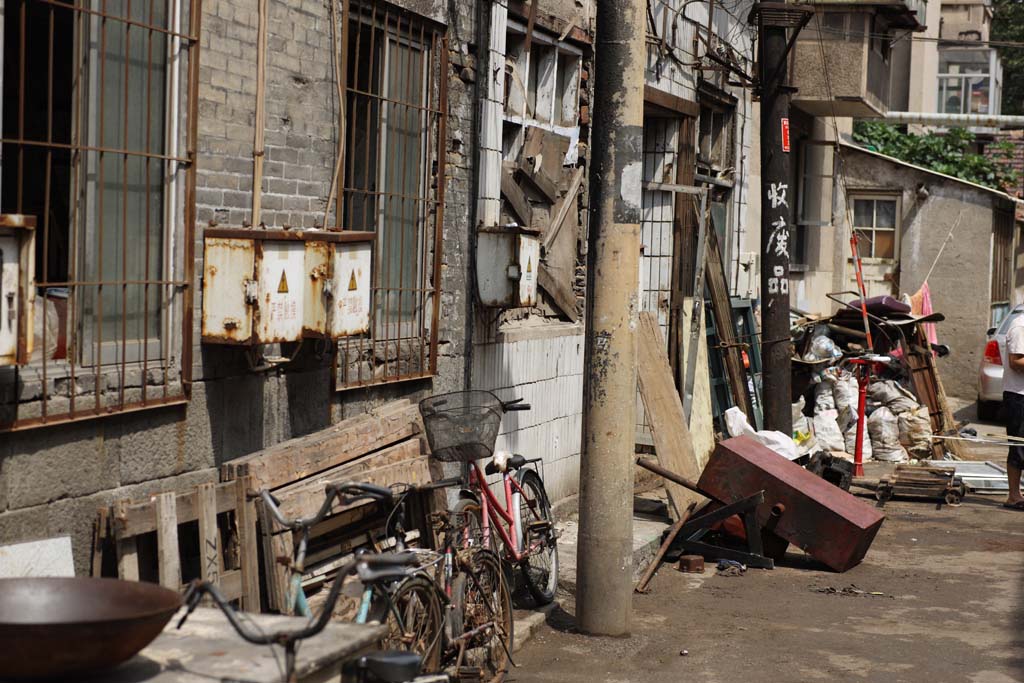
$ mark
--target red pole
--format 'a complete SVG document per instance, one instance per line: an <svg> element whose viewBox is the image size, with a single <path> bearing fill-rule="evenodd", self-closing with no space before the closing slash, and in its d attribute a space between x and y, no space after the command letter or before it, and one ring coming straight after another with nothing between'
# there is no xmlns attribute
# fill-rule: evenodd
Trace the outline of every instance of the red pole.
<svg viewBox="0 0 1024 683"><path fill-rule="evenodd" d="M857 429L854 458L854 476L859 477L864 476L863 465L863 446L866 424L866 401L867 391L870 379L870 365L866 363L859 364L858 380L859 388Z"/></svg>

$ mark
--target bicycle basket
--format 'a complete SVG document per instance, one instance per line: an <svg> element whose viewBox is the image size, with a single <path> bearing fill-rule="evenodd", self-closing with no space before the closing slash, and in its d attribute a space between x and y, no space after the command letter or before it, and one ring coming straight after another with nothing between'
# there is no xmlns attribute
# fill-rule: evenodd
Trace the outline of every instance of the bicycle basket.
<svg viewBox="0 0 1024 683"><path fill-rule="evenodd" d="M446 462L472 462L492 455L503 413L502 403L493 393L486 391L465 391L438 395L423 400L418 404L433 457Z"/></svg>

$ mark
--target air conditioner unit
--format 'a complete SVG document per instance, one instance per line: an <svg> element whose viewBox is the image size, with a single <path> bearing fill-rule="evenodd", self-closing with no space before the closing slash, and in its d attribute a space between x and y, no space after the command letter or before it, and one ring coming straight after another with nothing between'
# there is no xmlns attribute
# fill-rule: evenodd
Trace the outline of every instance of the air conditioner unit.
<svg viewBox="0 0 1024 683"><path fill-rule="evenodd" d="M17 214L0 214L0 366L23 365L28 363L33 349L33 318L35 295L35 217Z"/></svg>
<svg viewBox="0 0 1024 683"><path fill-rule="evenodd" d="M205 231L204 244L202 339L204 343L250 345L297 341L305 337L338 338L366 333L369 325L373 232L298 231L213 228Z"/></svg>

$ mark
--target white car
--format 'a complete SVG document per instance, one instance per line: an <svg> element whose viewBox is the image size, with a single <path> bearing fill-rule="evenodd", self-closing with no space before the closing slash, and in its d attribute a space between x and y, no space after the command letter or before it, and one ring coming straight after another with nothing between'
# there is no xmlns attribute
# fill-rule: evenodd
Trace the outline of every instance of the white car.
<svg viewBox="0 0 1024 683"><path fill-rule="evenodd" d="M1006 356L1006 332L1013 321L1024 314L1024 305L1018 305L1001 321L1000 326L988 329L986 343L979 369L977 406L979 419L988 421L997 419L1002 400L1004 363Z"/></svg>

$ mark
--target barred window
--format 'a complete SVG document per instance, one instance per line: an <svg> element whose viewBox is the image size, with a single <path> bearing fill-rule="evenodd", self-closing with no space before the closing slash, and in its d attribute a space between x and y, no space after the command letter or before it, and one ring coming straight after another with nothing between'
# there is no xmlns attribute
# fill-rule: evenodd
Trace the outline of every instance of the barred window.
<svg viewBox="0 0 1024 683"><path fill-rule="evenodd" d="M347 143L344 156L343 199L338 219L343 230L375 231L372 322L369 335L340 341L336 381L339 389L429 376L435 373L439 306L441 230L443 218L445 109L447 54L443 34L426 20L383 3L351 3L348 9L347 47L345 51Z"/></svg>
<svg viewBox="0 0 1024 683"><path fill-rule="evenodd" d="M180 401L188 371L191 263L194 127L199 25L194 6L180 0L83 0L75 5L56 0L7 0L3 19L2 134L0 146L0 213L36 216L36 282L32 360L27 366L0 369L0 429L25 427Z"/></svg>

